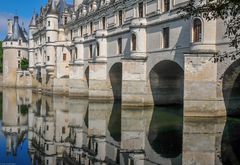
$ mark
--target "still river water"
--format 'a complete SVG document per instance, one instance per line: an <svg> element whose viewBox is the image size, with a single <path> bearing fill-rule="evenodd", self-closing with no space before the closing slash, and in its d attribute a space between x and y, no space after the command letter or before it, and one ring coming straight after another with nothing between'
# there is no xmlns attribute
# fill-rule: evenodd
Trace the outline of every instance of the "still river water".
<svg viewBox="0 0 240 165"><path fill-rule="evenodd" d="M188 165L192 164L211 165L219 164L234 165L240 164L240 120L236 118L185 118L183 121L183 110L182 106L157 107L145 109L135 109L121 110L121 104L118 102L90 102L85 99L43 96L39 94L33 94L31 90L2 89L0 116L0 164L10 164L28 165L32 164L57 165L69 164L98 165L102 164L109 165L119 164L130 165L177 165L184 164Z"/></svg>

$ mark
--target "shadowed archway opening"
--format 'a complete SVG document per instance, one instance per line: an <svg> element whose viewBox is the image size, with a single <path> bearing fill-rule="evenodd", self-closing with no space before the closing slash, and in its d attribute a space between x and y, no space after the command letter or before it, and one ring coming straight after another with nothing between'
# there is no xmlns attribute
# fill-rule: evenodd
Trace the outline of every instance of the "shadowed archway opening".
<svg viewBox="0 0 240 165"><path fill-rule="evenodd" d="M182 68L176 63L172 61L166 60L160 62L154 66L150 72L149 76L151 89L154 101L154 105L166 105L183 104L183 96L184 72Z"/></svg>
<svg viewBox="0 0 240 165"><path fill-rule="evenodd" d="M109 72L109 76L112 88L114 99L115 100L121 100L122 88L122 63L118 62L119 63L115 63L111 68Z"/></svg>
<svg viewBox="0 0 240 165"><path fill-rule="evenodd" d="M85 71L85 77L87 82L88 88L89 86L89 66L88 66Z"/></svg>
<svg viewBox="0 0 240 165"><path fill-rule="evenodd" d="M225 72L223 76L223 88L222 88L225 105L228 117L229 116L236 117L240 117L240 59L230 65L230 66Z"/></svg>

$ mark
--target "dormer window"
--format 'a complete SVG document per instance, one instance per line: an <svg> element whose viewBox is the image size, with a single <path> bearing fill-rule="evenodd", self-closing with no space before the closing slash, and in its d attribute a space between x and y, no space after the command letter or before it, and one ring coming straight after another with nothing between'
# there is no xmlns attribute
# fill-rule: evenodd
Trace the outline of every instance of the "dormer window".
<svg viewBox="0 0 240 165"><path fill-rule="evenodd" d="M66 25L68 21L67 17L65 15L64 20L64 24Z"/></svg>
<svg viewBox="0 0 240 165"><path fill-rule="evenodd" d="M23 40L19 39L18 44L21 45L22 45L22 41Z"/></svg>

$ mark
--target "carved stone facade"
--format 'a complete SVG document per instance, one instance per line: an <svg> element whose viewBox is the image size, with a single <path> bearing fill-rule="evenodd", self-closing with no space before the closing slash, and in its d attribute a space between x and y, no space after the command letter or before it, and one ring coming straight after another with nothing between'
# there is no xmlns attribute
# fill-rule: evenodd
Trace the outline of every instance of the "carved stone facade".
<svg viewBox="0 0 240 165"><path fill-rule="evenodd" d="M61 94L75 96L87 97L91 100L105 100L122 99L123 108L150 106L155 105L184 103L185 109L184 116L203 116L208 115L219 116L226 115L226 103L233 87L234 75L230 83L226 77L232 76L225 72L235 62L230 60L219 63L212 62L213 55L220 51L230 51L228 39L223 39L225 26L222 20L207 21L201 18L193 18L186 20L177 14L179 7L186 4L188 0L95 0L88 1L84 0L76 0L70 5L63 0L49 0L45 7L42 7L39 14L34 13L30 24L29 39L29 70L33 77L32 86L46 93ZM225 80L220 78L225 76Z"/></svg>

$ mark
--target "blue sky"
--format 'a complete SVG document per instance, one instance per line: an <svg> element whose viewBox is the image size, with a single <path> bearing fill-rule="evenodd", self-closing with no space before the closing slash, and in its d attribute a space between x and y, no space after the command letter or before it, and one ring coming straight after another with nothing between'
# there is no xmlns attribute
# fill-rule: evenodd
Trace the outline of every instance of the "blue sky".
<svg viewBox="0 0 240 165"><path fill-rule="evenodd" d="M24 22L26 29L28 25L32 15L32 14L35 8L37 12L39 12L41 5L45 5L47 2L47 0L1 0L0 7L0 40L2 40L5 38L7 31L7 19L11 18L15 15L17 14L20 18L20 22ZM71 0L67 0L68 3L70 3L73 1Z"/></svg>

